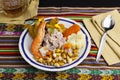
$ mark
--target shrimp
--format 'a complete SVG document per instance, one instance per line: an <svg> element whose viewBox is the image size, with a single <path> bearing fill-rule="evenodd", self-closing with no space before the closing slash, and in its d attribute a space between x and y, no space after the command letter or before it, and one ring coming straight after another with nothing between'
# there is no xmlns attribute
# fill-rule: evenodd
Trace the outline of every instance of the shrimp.
<svg viewBox="0 0 120 80"><path fill-rule="evenodd" d="M39 50L43 41L45 34L45 22L46 21L42 20L40 25L38 26L38 30L35 36L35 37L32 42L31 47L31 51L33 55L36 59L43 58L43 57L40 51Z"/></svg>

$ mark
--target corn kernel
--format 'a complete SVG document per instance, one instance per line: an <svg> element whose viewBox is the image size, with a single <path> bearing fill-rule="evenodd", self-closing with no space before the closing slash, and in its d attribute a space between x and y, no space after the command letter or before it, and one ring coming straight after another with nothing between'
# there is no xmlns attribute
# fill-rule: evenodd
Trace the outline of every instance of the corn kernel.
<svg viewBox="0 0 120 80"><path fill-rule="evenodd" d="M55 58L57 56L56 53L53 53L53 57Z"/></svg>
<svg viewBox="0 0 120 80"><path fill-rule="evenodd" d="M74 55L72 53L68 53L68 56L71 57Z"/></svg>
<svg viewBox="0 0 120 80"><path fill-rule="evenodd" d="M59 60L57 56L55 59L56 62Z"/></svg>
<svg viewBox="0 0 120 80"><path fill-rule="evenodd" d="M58 60L60 60L61 62L62 59L61 55L60 57L59 55Z"/></svg>
<svg viewBox="0 0 120 80"><path fill-rule="evenodd" d="M65 50L61 50L61 53L65 52L63 51Z"/></svg>
<svg viewBox="0 0 120 80"><path fill-rule="evenodd" d="M54 64L55 67L59 67L60 65L57 63Z"/></svg>
<svg viewBox="0 0 120 80"><path fill-rule="evenodd" d="M69 62L67 63L71 63L72 61L72 59L70 58L66 60Z"/></svg>
<svg viewBox="0 0 120 80"><path fill-rule="evenodd" d="M47 58L47 62L51 62L52 60L52 58Z"/></svg>
<svg viewBox="0 0 120 80"><path fill-rule="evenodd" d="M43 59L41 58L38 60L41 64L43 61Z"/></svg>
<svg viewBox="0 0 120 80"><path fill-rule="evenodd" d="M73 51L74 53L78 53L78 49L74 49Z"/></svg>
<svg viewBox="0 0 120 80"><path fill-rule="evenodd" d="M65 60L66 56L67 58L66 53L62 53L62 56Z"/></svg>
<svg viewBox="0 0 120 80"><path fill-rule="evenodd" d="M60 53L56 53L57 56L60 56L62 54Z"/></svg>
<svg viewBox="0 0 120 80"><path fill-rule="evenodd" d="M55 52L58 53L62 51L60 49L56 49Z"/></svg>
<svg viewBox="0 0 120 80"><path fill-rule="evenodd" d="M74 56L78 56L80 54L78 53L74 53Z"/></svg>
<svg viewBox="0 0 120 80"><path fill-rule="evenodd" d="M59 65L62 66L66 63L63 62L59 62Z"/></svg>
<svg viewBox="0 0 120 80"><path fill-rule="evenodd" d="M79 57L75 56L77 57L72 57L72 60L75 60Z"/></svg>
<svg viewBox="0 0 120 80"><path fill-rule="evenodd" d="M54 60L56 59L52 60L53 63L57 62Z"/></svg>
<svg viewBox="0 0 120 80"><path fill-rule="evenodd" d="M65 60L62 61L65 63L67 63L67 61Z"/></svg>

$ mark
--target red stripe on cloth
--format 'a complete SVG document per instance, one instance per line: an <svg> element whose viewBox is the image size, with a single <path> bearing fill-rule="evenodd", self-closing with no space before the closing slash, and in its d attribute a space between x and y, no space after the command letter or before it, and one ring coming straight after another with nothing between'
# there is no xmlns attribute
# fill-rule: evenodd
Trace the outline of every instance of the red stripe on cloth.
<svg viewBox="0 0 120 80"><path fill-rule="evenodd" d="M98 54L90 53L89 52L88 56L96 57L97 55Z"/></svg>
<svg viewBox="0 0 120 80"><path fill-rule="evenodd" d="M5 55L9 56L7 55L11 56L16 55L20 55L20 53L18 52L0 52L0 55Z"/></svg>
<svg viewBox="0 0 120 80"><path fill-rule="evenodd" d="M97 46L90 46L93 48L97 48Z"/></svg>
<svg viewBox="0 0 120 80"><path fill-rule="evenodd" d="M91 48L91 50L98 50L98 48Z"/></svg>
<svg viewBox="0 0 120 80"><path fill-rule="evenodd" d="M18 48L18 46L17 45L14 45L10 46L0 46L0 48Z"/></svg>

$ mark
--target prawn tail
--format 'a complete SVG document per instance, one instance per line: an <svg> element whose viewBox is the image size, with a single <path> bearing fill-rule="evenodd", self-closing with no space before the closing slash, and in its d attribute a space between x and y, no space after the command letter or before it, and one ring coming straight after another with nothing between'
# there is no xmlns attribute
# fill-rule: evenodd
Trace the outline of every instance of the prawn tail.
<svg viewBox="0 0 120 80"><path fill-rule="evenodd" d="M39 44L34 41L33 41L31 45L31 51L34 57L37 58L42 58L43 57L39 50L40 46L40 44Z"/></svg>

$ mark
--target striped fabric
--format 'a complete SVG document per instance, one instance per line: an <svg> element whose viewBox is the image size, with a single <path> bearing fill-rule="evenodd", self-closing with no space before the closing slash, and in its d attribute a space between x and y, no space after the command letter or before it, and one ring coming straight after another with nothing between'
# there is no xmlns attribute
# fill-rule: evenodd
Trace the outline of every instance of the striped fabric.
<svg viewBox="0 0 120 80"><path fill-rule="evenodd" d="M7 79L6 74L7 74L12 78L14 79L17 76L24 76L20 79L32 80L29 76L37 80L37 78L42 80L46 79L47 80L70 80L81 80L82 78L87 76L86 80L90 80L88 79L95 80L102 80L100 79L107 80L111 80L116 79L114 80L120 79L119 74L120 76L120 64L116 64L111 66L108 66L103 58L100 59L100 63L96 63L95 59L98 50L92 39L91 39L92 41L91 50L87 58L80 64L74 68L66 71L64 72L60 72L52 73L39 70L36 69L31 66L27 63L25 61L21 56L19 52L18 46L19 38L21 34L24 29L24 26L20 25L1 24L0 25L0 78L5 79ZM90 18L90 17L98 14L104 12L110 11L114 9L118 9L120 11L118 7L114 8L81 8L63 7L57 7L59 8L51 7L40 7L38 11L38 16L53 17L63 17L71 19L83 24L84 25L82 22L82 19L86 18ZM65 79L62 79L63 74L66 75ZM76 73L76 77L75 75Z"/></svg>

